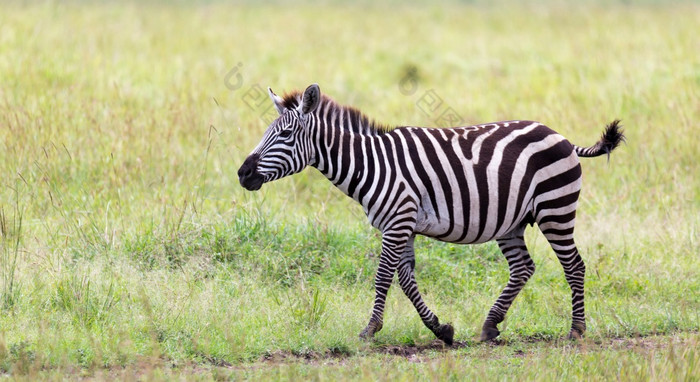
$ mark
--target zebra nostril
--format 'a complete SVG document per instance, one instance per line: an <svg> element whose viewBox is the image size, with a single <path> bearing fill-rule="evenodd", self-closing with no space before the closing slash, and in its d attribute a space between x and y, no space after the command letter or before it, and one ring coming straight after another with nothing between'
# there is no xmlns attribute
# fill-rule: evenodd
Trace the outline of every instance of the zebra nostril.
<svg viewBox="0 0 700 382"><path fill-rule="evenodd" d="M250 167L245 164L241 166L241 167L238 171L238 176L241 177L246 177L251 175L253 171L252 170Z"/></svg>
<svg viewBox="0 0 700 382"><path fill-rule="evenodd" d="M248 157L244 162L238 171L239 178L244 177L248 177L254 174L257 168L257 164L259 159L259 155L255 154Z"/></svg>

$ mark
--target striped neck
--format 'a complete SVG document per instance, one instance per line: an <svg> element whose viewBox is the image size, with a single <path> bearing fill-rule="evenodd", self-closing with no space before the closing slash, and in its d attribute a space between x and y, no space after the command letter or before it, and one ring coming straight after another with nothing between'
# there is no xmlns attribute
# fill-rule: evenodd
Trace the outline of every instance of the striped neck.
<svg viewBox="0 0 700 382"><path fill-rule="evenodd" d="M371 181L367 171L372 172L380 154L376 148L377 143L389 129L371 121L359 111L353 108L340 106L326 97L314 115L315 120L313 124L312 135L315 154L310 164L316 168L344 193L361 203L360 196L360 191L367 182Z"/></svg>

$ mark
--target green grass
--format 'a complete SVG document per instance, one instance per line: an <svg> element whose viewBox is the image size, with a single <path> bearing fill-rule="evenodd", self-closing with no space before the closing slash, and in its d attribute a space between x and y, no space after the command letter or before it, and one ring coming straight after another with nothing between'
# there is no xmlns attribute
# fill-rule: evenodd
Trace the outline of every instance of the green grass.
<svg viewBox="0 0 700 382"><path fill-rule="evenodd" d="M521 379L698 380L700 312L700 178L698 124L700 117L700 59L697 53L697 3L569 3L553 1L526 6L511 3L420 5L257 5L130 3L4 3L0 14L0 375L28 378L224 379L228 378L408 380ZM265 186L259 193L247 193L238 185L236 170L264 132L267 96L255 92L269 85L279 93L315 83L341 103L353 105L387 124L436 125L440 111L451 106L468 124L507 119L540 120L581 146L594 143L606 122L622 118L628 141L609 158L583 160L584 184L577 222L577 242L586 262L587 339L577 344L561 340L569 326L570 294L560 266L539 231L526 232L537 271L510 310L498 346L475 343L482 322L508 277L507 266L495 245L457 246L421 239L417 241L417 278L425 299L442 320L454 323L459 347L442 350L397 286L389 292L384 328L370 344L356 338L369 317L380 235L367 224L361 208L312 170ZM428 114L420 109L421 99L429 90L444 100L444 107Z"/></svg>

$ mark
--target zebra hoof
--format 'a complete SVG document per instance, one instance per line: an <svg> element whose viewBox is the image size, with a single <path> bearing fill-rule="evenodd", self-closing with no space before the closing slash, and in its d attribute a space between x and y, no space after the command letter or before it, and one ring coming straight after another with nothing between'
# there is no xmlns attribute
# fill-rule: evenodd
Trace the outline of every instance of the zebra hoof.
<svg viewBox="0 0 700 382"><path fill-rule="evenodd" d="M567 339L572 340L577 340L582 338L584 333L586 329L585 323L577 322L573 322L572 325L571 329L567 337Z"/></svg>
<svg viewBox="0 0 700 382"><path fill-rule="evenodd" d="M447 323L449 324L444 324L439 326L439 327L435 333L438 339L442 340L447 346L452 346L453 343L454 329L451 324Z"/></svg>
<svg viewBox="0 0 700 382"><path fill-rule="evenodd" d="M371 321L363 331L359 334L359 338L363 340L369 340L373 338L375 333L381 330L383 325L381 323L377 323L373 321Z"/></svg>
<svg viewBox="0 0 700 382"><path fill-rule="evenodd" d="M490 326L484 325L481 332L480 341L483 342L489 341L494 339L500 335L500 331L495 326Z"/></svg>

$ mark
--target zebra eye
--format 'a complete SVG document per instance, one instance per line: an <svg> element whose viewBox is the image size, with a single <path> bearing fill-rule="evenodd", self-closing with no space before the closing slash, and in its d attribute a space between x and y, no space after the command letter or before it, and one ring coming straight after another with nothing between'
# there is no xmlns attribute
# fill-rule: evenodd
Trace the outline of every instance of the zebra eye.
<svg viewBox="0 0 700 382"><path fill-rule="evenodd" d="M285 138L289 137L291 135L292 131L291 129L284 129L286 130L282 130L279 134L280 137Z"/></svg>

